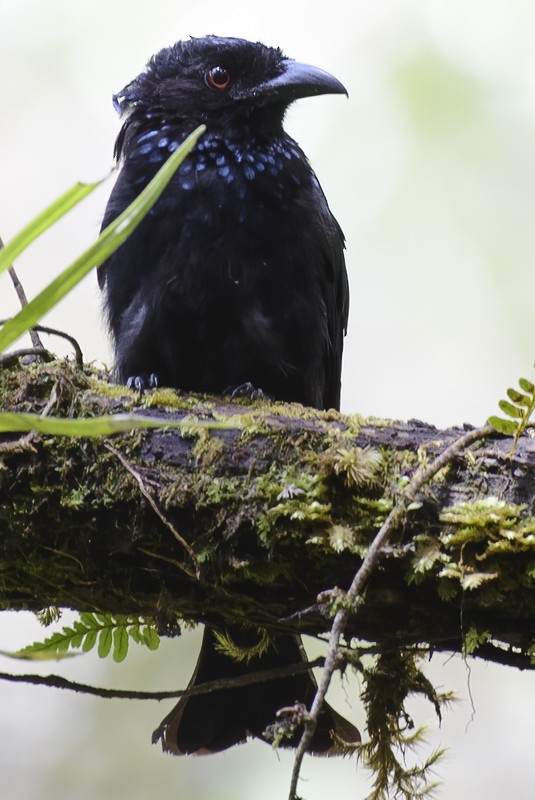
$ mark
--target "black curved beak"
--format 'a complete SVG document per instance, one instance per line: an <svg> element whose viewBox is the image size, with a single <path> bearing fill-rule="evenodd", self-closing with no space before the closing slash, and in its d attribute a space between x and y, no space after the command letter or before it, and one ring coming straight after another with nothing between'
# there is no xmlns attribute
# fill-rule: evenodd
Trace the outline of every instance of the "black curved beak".
<svg viewBox="0 0 535 800"><path fill-rule="evenodd" d="M344 94L348 96L347 90L341 82L329 73L314 66L300 63L290 59L285 59L281 62L284 69L278 76L258 85L247 91L247 98L255 100L262 104L281 103L288 104L299 98L327 94ZM236 99L245 99L245 93Z"/></svg>

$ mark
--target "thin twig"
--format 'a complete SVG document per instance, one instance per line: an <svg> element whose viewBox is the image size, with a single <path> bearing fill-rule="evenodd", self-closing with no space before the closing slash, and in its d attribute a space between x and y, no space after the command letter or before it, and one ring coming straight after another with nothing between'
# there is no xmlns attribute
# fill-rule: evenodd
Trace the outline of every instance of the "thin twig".
<svg viewBox="0 0 535 800"><path fill-rule="evenodd" d="M12 265L7 269L22 307L24 308L28 303L27 297L23 287L13 266ZM30 329L29 333L33 347L36 349L44 349L43 343L35 329ZM0 243L1 245L1 238Z"/></svg>
<svg viewBox="0 0 535 800"><path fill-rule="evenodd" d="M309 662L300 662L292 665L247 673L239 677L219 679L202 683L187 689L160 692L110 689L90 685L68 680L58 675L43 676L34 674L15 674L0 672L0 680L37 685L42 685L110 699L162 700L206 694L216 691L263 683L297 674L306 672L313 668L322 666L325 662L321 656Z"/></svg>
<svg viewBox="0 0 535 800"><path fill-rule="evenodd" d="M60 337L68 341L71 345L74 351L74 355L76 364L79 369L83 369L83 354L80 346L77 340L72 335L60 330L46 326L40 325L35 325L31 330L37 331L51 335Z"/></svg>
<svg viewBox="0 0 535 800"><path fill-rule="evenodd" d="M27 297L24 289L18 277L13 265L9 265L8 271L21 305L24 308L28 303ZM36 349L45 349L38 334L35 330L30 330L29 332L33 347ZM4 248L4 243L0 235L0 249Z"/></svg>
<svg viewBox="0 0 535 800"><path fill-rule="evenodd" d="M41 347L28 347L6 353L0 354L0 369L5 368L9 368L17 362L19 358L27 356L34 356L42 358L45 361L49 362L55 359L55 356L49 351Z"/></svg>
<svg viewBox="0 0 535 800"><path fill-rule="evenodd" d="M138 484L140 491L147 500L152 509L163 523L171 532L174 537L186 551L195 566L195 572L184 564L180 564L180 568L190 577L194 578L198 578L198 572L196 555L191 547L172 524L170 520L165 516L152 496L145 486L142 476L134 468L123 455L123 454L109 443L105 443L104 447L114 454L125 468L134 478Z"/></svg>
<svg viewBox="0 0 535 800"><path fill-rule="evenodd" d="M73 336L61 330L41 325L36 325L29 329L29 333L33 340L32 332L36 331L60 337L65 339L72 345L77 366L81 369L83 368L83 354L79 344ZM50 352L41 344L39 339L39 345L35 346L36 354L39 354L41 350L45 353ZM9 320L5 319L0 319L0 325L4 324ZM18 351L18 356L26 354L22 351Z"/></svg>
<svg viewBox="0 0 535 800"><path fill-rule="evenodd" d="M385 546L406 515L408 507L415 499L418 492L441 470L473 443L496 433L493 428L488 425L470 431L455 441L438 456L428 467L417 470L406 489L401 494L370 546L362 563L354 577L350 587L346 594L343 606L336 613L331 627L328 650L320 682L311 707L304 724L304 730L295 755L289 795L289 800L297 800L297 786L303 760L315 731L319 714L321 710L334 672L340 662L339 648L341 639L350 616L359 612L354 603L362 594L383 553Z"/></svg>

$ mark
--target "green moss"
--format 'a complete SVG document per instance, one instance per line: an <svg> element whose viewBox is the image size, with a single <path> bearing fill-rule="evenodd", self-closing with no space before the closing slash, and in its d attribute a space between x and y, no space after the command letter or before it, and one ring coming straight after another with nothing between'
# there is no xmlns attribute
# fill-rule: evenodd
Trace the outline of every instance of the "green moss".
<svg viewBox="0 0 535 800"><path fill-rule="evenodd" d="M423 764L406 763L405 754L416 749L417 745L425 742L425 728L416 728L407 708L407 699L412 695L418 695L426 699L432 704L439 719L441 718L441 708L453 699L451 694L439 694L427 678L420 667L421 657L410 651L389 651L378 655L372 667L364 669L362 677L364 688L362 695L366 710L369 740L361 744L358 755L373 773L373 790L368 800L381 800L387 797L397 797L409 800L433 796L436 785L432 780L435 766L444 754L443 750L435 750Z"/></svg>
<svg viewBox="0 0 535 800"><path fill-rule="evenodd" d="M193 449L193 456L195 457L197 464L206 469L216 464L221 456L225 448L224 441L216 436L210 435L209 431L205 429L205 433L199 435L196 443Z"/></svg>
<svg viewBox="0 0 535 800"><path fill-rule="evenodd" d="M129 389L124 385L109 382L104 376L96 374L90 374L88 377L88 386L91 391L108 398L121 399L128 405L129 400L133 403L140 394Z"/></svg>
<svg viewBox="0 0 535 800"><path fill-rule="evenodd" d="M346 431L347 438L351 439L356 438L360 435L362 427L366 420L360 415L356 414L350 415L344 415L343 419L346 426Z"/></svg>
<svg viewBox="0 0 535 800"><path fill-rule="evenodd" d="M382 459L381 453L376 449L369 447L362 448L358 447L336 448L332 454L332 468L335 475L342 476L346 486L350 487L359 488L372 485L377 482L378 473L381 465Z"/></svg>
<svg viewBox="0 0 535 800"><path fill-rule="evenodd" d="M198 406L200 396L194 395L185 395L171 388L164 387L151 390L143 395L143 404L145 408L157 408L168 412L185 410L188 411ZM208 403L203 396L203 404L207 408L214 404Z"/></svg>
<svg viewBox="0 0 535 800"><path fill-rule="evenodd" d="M204 504L219 506L226 505L236 501L237 496L239 496L241 487L241 481L235 478L213 477L205 481L203 496Z"/></svg>
<svg viewBox="0 0 535 800"><path fill-rule="evenodd" d="M421 582L426 579L437 579L437 592L442 599L450 600L462 593L477 596L477 604L482 608L508 603L510 612L514 601L519 615L529 614L531 607L535 605L532 601L535 578L533 567L533 557L535 553L535 517L525 516L525 506L508 503L493 496L468 502L462 502L444 509L440 515L440 521L446 525L436 536L422 535L416 539L416 551L408 578L410 582Z"/></svg>
<svg viewBox="0 0 535 800"><path fill-rule="evenodd" d="M491 638L491 634L488 630L480 631L474 627L470 627L464 636L463 646L464 654L466 655L470 655L477 651L480 646L488 642Z"/></svg>
<svg viewBox="0 0 535 800"><path fill-rule="evenodd" d="M480 561L498 553L514 553L519 550L535 552L535 517L522 516L527 506L509 503L492 496L470 502L463 502L443 510L440 515L440 520L448 524L446 532L442 534L441 541L449 549L459 548L469 544L480 543L484 546L478 553Z"/></svg>

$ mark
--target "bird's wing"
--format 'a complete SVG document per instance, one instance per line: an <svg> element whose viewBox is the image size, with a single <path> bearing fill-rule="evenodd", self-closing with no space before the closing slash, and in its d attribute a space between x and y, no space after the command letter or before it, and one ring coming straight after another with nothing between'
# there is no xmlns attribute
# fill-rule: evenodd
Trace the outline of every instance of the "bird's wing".
<svg viewBox="0 0 535 800"><path fill-rule="evenodd" d="M127 190L127 181L125 171L121 169L108 201L102 222L100 232L102 232L107 226L113 222L116 218L125 209L125 193ZM99 289L104 290L106 282L106 270L109 259L97 268L97 276Z"/></svg>
<svg viewBox="0 0 535 800"><path fill-rule="evenodd" d="M324 355L325 378L323 404L323 408L340 408L340 388L343 342L347 327L349 307L349 286L344 254L345 238L342 230L329 208L325 195L318 183L313 202L316 218L314 229L319 257L315 261L325 306L328 340Z"/></svg>

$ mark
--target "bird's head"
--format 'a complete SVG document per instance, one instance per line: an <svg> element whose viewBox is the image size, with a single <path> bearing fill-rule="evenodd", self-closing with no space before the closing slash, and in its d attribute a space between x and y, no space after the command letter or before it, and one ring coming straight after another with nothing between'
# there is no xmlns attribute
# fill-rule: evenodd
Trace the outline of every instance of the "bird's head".
<svg viewBox="0 0 535 800"><path fill-rule="evenodd" d="M287 106L296 99L314 95L347 93L345 87L334 77L321 69L286 58L279 49L240 39L208 36L201 38L193 38L164 49L151 58L145 71L113 98L117 110L128 117L137 113L160 116L170 121L187 122L194 125L202 122L220 127L253 118L269 119L274 124L280 126Z"/></svg>

